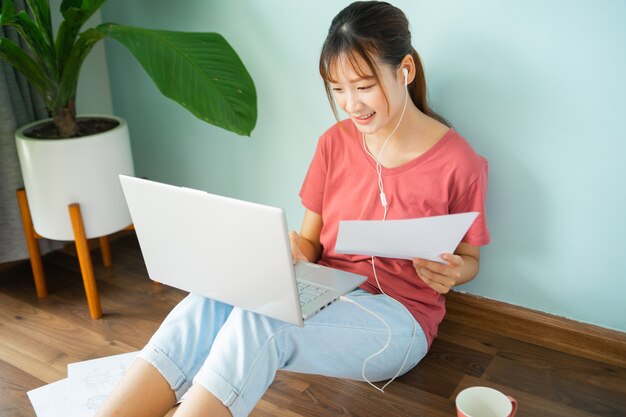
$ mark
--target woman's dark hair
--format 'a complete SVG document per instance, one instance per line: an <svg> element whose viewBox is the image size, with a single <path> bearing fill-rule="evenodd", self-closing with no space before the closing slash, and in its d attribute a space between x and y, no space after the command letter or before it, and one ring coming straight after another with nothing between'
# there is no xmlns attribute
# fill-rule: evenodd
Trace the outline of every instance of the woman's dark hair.
<svg viewBox="0 0 626 417"><path fill-rule="evenodd" d="M323 45L319 65L319 71L324 82L327 95L335 116L338 120L337 110L333 98L330 83L334 81L330 72L330 67L341 57L345 57L352 65L360 77L373 74L380 85L380 75L377 70L376 59L393 67L398 67L407 54L411 54L415 62L416 75L412 83L408 87L409 95L418 109L427 115L449 126L445 119L430 109L427 102L425 77L423 67L419 56L411 44L411 35L407 18L401 10L388 3L379 1L357 1L344 8L332 21L327 37ZM359 56L367 65L372 74L366 74L358 64Z"/></svg>

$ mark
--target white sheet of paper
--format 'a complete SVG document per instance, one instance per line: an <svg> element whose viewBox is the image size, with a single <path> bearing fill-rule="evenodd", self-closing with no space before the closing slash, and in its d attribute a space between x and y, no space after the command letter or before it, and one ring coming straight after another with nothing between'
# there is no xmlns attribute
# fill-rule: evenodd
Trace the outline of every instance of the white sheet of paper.
<svg viewBox="0 0 626 417"><path fill-rule="evenodd" d="M443 263L440 255L444 253L453 253L463 237L478 215L477 211L465 213L410 219L379 221L344 221L340 222L335 252L342 254L366 255L411 260L416 257Z"/></svg>
<svg viewBox="0 0 626 417"><path fill-rule="evenodd" d="M68 379L64 379L59 381L49 384L43 386L27 392L27 393L37 417L63 417L68 415L67 410L67 405L68 401L67 396Z"/></svg>
<svg viewBox="0 0 626 417"><path fill-rule="evenodd" d="M98 408L99 408L135 358L139 352L133 352L106 357L80 362L68 364L68 394L69 402L67 415L73 417L90 417L94 415Z"/></svg>

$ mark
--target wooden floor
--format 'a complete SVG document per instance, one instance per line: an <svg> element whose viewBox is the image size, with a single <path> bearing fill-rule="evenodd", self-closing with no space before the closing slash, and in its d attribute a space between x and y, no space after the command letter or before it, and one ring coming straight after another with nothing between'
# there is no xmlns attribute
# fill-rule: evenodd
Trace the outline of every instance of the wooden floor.
<svg viewBox="0 0 626 417"><path fill-rule="evenodd" d="M520 404L518 416L549 417L626 416L626 368L586 359L505 336L507 328L500 332L486 331L480 322L463 322L457 318L445 320L429 354L416 368L389 386L383 395L364 383L281 372L251 415L258 417L273 416L297 417L350 416L407 416L450 417L454 415L454 398L461 389L475 385L484 385L496 388L517 398ZM20 262L0 271L0 416L35 416L34 412L26 395L26 391L66 377L67 363L137 350L141 348L173 306L184 296L183 292L149 281L134 236L127 235L112 242L114 267L110 269L102 267L98 252L92 252L105 317L96 321L89 319L77 258L67 251L56 252L43 257L50 295L44 299L36 299L29 263Z"/></svg>

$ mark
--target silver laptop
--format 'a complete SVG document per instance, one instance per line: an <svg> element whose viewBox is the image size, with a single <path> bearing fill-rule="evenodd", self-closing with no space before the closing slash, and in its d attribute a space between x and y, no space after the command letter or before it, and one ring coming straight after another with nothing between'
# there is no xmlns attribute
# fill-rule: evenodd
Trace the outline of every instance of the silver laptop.
<svg viewBox="0 0 626 417"><path fill-rule="evenodd" d="M306 262L299 262L293 265L285 216L282 209L215 195L202 191L121 175L120 179L150 279L184 290L196 293L235 306L301 326L305 320L313 316L344 294L359 286L366 278L362 276Z"/></svg>

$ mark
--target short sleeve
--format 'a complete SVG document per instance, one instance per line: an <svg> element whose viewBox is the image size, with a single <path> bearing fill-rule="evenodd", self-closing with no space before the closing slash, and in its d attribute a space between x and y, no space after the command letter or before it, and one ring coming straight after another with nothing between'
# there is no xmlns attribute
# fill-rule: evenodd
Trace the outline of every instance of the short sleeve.
<svg viewBox="0 0 626 417"><path fill-rule="evenodd" d="M486 216L486 198L488 182L488 165L487 161L483 159L484 163L482 165L478 176L468 187L451 205L449 210L450 214L469 212L479 212L478 216L462 240L464 242L474 246L480 246L487 245L490 241L490 233L487 225Z"/></svg>
<svg viewBox="0 0 626 417"><path fill-rule="evenodd" d="M316 213L321 215L322 211L326 178L326 164L324 148L324 137L322 136L318 142L317 148L305 178L299 194L303 205L308 209Z"/></svg>

